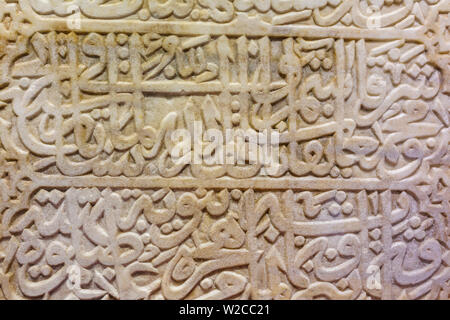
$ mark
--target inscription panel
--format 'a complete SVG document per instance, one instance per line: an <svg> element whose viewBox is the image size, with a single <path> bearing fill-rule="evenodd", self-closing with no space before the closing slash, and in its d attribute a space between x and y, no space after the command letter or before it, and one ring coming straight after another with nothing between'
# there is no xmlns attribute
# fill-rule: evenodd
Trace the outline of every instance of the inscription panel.
<svg viewBox="0 0 450 320"><path fill-rule="evenodd" d="M0 0L0 299L348 299L449 299L450 277L450 86L449 0L330 0L326 1L294 0L122 0L118 1Z"/></svg>

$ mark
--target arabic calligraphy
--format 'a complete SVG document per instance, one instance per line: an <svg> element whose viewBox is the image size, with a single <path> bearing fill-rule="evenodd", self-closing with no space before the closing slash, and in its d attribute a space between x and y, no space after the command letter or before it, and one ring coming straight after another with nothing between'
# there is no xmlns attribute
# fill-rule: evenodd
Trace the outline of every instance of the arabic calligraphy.
<svg viewBox="0 0 450 320"><path fill-rule="evenodd" d="M7 299L352 299L449 299L450 282L450 71L449 0L320 0L219 0L124 0L118 1L0 0L0 298ZM252 148L260 156L273 146L268 162L251 162L245 152ZM176 161L173 156L177 151L186 161ZM220 160L198 162L196 157ZM230 131L238 134L226 140Z"/></svg>

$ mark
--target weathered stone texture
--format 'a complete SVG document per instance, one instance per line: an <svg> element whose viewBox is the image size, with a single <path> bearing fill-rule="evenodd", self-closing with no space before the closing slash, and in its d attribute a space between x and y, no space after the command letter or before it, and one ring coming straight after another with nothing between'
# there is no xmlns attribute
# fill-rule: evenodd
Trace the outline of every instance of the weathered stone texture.
<svg viewBox="0 0 450 320"><path fill-rule="evenodd" d="M62 0L0 0L0 299L237 299L449 299L450 281L450 54L450 0ZM220 140L216 137L240 130L249 136ZM254 146L259 161L252 161L246 152Z"/></svg>

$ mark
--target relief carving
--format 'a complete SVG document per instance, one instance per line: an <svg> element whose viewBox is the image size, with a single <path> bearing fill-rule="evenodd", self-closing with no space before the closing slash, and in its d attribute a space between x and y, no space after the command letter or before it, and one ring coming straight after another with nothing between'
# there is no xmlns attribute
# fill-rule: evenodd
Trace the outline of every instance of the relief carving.
<svg viewBox="0 0 450 320"><path fill-rule="evenodd" d="M0 0L0 299L300 299L449 299L450 281L450 0L122 0L118 1L98 0Z"/></svg>

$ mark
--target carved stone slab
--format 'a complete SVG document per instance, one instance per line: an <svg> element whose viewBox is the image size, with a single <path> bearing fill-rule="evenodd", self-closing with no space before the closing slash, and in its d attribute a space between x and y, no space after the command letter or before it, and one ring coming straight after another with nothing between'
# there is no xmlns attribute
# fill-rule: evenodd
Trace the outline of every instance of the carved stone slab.
<svg viewBox="0 0 450 320"><path fill-rule="evenodd" d="M5 299L416 299L449 299L450 281L450 54L450 0L0 0L0 298Z"/></svg>

